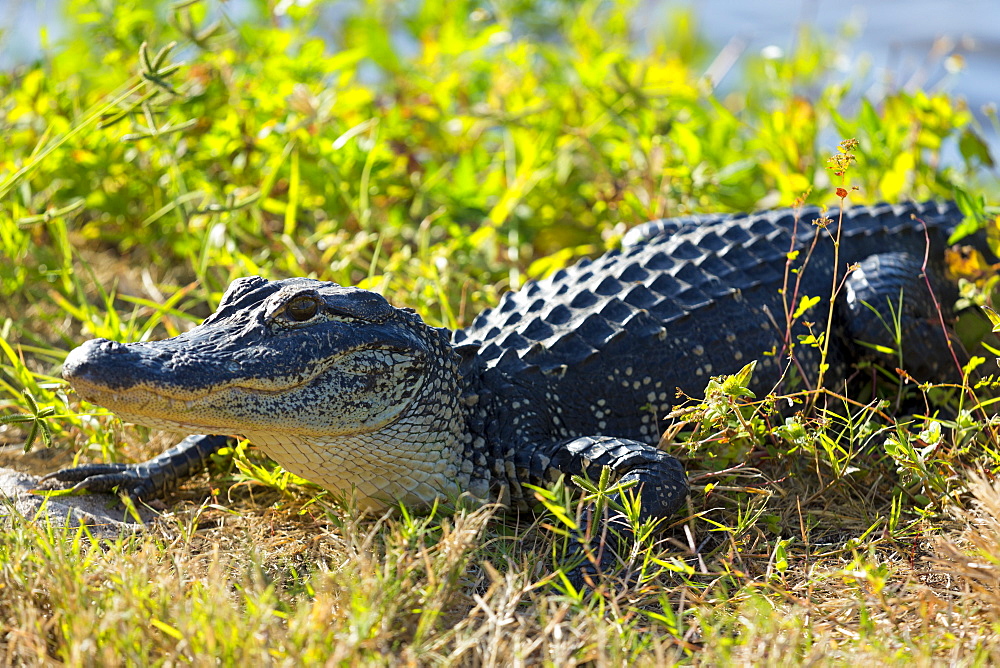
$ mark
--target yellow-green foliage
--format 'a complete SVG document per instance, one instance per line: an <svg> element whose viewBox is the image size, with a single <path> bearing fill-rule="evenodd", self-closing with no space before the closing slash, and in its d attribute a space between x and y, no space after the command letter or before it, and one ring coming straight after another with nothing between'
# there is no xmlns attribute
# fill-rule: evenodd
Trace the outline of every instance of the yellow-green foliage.
<svg viewBox="0 0 1000 668"><path fill-rule="evenodd" d="M425 297L431 319L452 324L468 317L460 308L490 302L496 281L521 280L516 269L564 248L571 254L603 250L628 225L663 216L708 210L750 210L761 204L789 205L808 190L810 201L831 202L818 137L823 128L860 139L864 165L856 174L859 200L948 197L980 167L968 110L942 94L894 93L878 107L847 102L849 85L824 85L833 58L815 35L787 63L766 61L746 82L746 91L717 100L703 75L706 49L692 34L653 36L647 50L636 45L626 19L629 5L551 3L544 14L513 2L486 8L472 2L370 3L335 27L320 19L325 3L277 3L286 13L231 24L210 19L230 8L224 3L79 2L69 1L66 14L75 18L69 43L38 65L2 74L4 149L0 163L4 249L15 262L0 273L6 294L35 293L73 260L68 246L113 250L132 263L160 267L154 280L199 278L217 293L236 274L310 274L354 284L364 279L400 298ZM141 79L140 45L154 53L176 41L165 62L184 65L166 76ZM969 146L966 163L940 169L942 143L961 139ZM77 204L52 221L22 221ZM818 91L812 101L803 96L807 86ZM553 268L543 261L529 275Z"/></svg>
<svg viewBox="0 0 1000 668"><path fill-rule="evenodd" d="M358 2L341 20L327 18L347 3L189 0L65 0L68 40L36 62L0 73L0 438L16 448L45 441L95 457L141 459L168 443L69 396L57 369L67 351L87 337L138 340L175 334L209 313L230 280L243 275L306 275L376 289L439 325L462 326L506 289L613 246L630 225L669 215L839 201L837 186L856 202L956 197L975 208L998 191L990 155L964 103L939 92L892 93L874 105L834 71L834 48L822 37L805 31L795 52L775 61L746 56L739 85L720 98L704 75L715 54L683 12L640 45L628 22L633 3L557 0ZM935 388L927 395L951 412L911 424L890 419L891 405L852 397L824 399L837 412L814 411L779 421L749 402L743 376L713 382L705 399L689 406L684 451L696 487L692 507L655 547L652 534L627 557L634 580L575 593L558 575L579 506L562 486L539 494L548 511L531 527L481 509L359 520L297 480L238 456L168 501L174 517L148 534L104 545L13 517L0 532L0 651L5 659L76 664L236 663L595 663L871 661L909 663L960 656L997 661L994 536L975 532L981 518L996 533L996 491L979 482L980 511L963 510L968 469L994 470L1000 461L985 413L956 388ZM946 578L923 557L942 554L954 564L968 544L984 565ZM858 139L847 181L831 176L826 162L843 136ZM964 529L936 552L924 538L950 525ZM977 595L962 609L963 586ZM587 493L601 499L604 481Z"/></svg>

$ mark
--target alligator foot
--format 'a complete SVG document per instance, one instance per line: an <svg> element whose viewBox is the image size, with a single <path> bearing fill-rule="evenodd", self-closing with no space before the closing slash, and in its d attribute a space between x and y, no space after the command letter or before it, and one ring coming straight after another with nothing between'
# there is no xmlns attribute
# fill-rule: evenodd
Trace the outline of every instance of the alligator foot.
<svg viewBox="0 0 1000 668"><path fill-rule="evenodd" d="M135 502L155 496L156 484L150 477L144 476L140 470L143 464L90 464L61 470L47 474L39 479L40 484L52 481L59 483L76 483L67 489L71 492L83 494L106 493L124 494Z"/></svg>
<svg viewBox="0 0 1000 668"><path fill-rule="evenodd" d="M40 480L35 476L7 468L0 468L0 519L4 522L26 522L54 528L65 527L72 529L85 525L93 537L112 539L122 534L140 530L144 524L154 519L155 513L142 506L131 509L122 509L116 497L103 494L94 494L83 496L47 496L38 494Z"/></svg>
<svg viewBox="0 0 1000 668"><path fill-rule="evenodd" d="M213 435L195 435L186 438L173 448L145 462L134 464L92 464L59 470L42 477L39 482L54 481L65 483L74 483L70 489L74 492L87 493L100 493L113 492L126 495L134 502L161 496L183 479L203 468L211 456L229 442L229 437Z"/></svg>
<svg viewBox="0 0 1000 668"><path fill-rule="evenodd" d="M569 549L568 561L574 561L581 560L578 565L565 572L568 581L572 587L578 591L596 589L600 583L608 578L614 578L622 572L623 565L619 555L619 548L627 542L623 537L609 535L608 539L604 541L594 538L586 544L579 542L573 544Z"/></svg>

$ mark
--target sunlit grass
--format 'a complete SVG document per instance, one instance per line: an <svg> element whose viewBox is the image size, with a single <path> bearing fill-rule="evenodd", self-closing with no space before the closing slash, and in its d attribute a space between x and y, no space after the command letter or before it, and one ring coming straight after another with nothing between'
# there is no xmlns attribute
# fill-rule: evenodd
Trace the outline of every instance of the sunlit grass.
<svg viewBox="0 0 1000 668"><path fill-rule="evenodd" d="M848 104L850 85L832 82L833 47L811 34L783 61L747 61L744 89L719 100L702 75L712 54L684 16L645 53L634 48L625 3L553 3L544 11L513 2L370 3L347 19L326 45L319 8L279 2L287 12L234 25L213 22L228 3L69 2L66 15L80 17L65 48L33 66L0 74L0 412L0 441L20 449L33 434L90 459L144 459L169 442L166 437L126 425L69 393L57 370L67 351L89 337L136 341L177 334L209 313L234 277L306 275L374 289L438 326L461 327L507 289L614 246L629 226L662 216L810 203L858 202L957 197L971 211L998 194L983 143L963 102L933 91L891 93L879 104ZM0 534L0 650L10 661L92 664L533 663L848 663L990 662L999 660L995 582L997 503L988 479L1000 463L990 415L973 404L988 393L902 385L884 400L819 393L794 395L809 412L779 419L768 405L784 399L745 396L739 377L712 385L664 430L692 473L692 502L663 533L648 533L623 560L621 575L579 592L561 576L581 554L566 546L584 522L580 497L561 487L539 492L544 511L518 519L493 508L433 509L366 518L243 450L166 499L164 517L146 533L108 543L26 518L8 517ZM847 182L830 175L820 135L830 131L859 140ZM969 259L966 274L987 274L963 285L963 299L980 302L996 285L988 269ZM926 417L891 414L903 403L926 405ZM402 30L416 49L387 37Z"/></svg>

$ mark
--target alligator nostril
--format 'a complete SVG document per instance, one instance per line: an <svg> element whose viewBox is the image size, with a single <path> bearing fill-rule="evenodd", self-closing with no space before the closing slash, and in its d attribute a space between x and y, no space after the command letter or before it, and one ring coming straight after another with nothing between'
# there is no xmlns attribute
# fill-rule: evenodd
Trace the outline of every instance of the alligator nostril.
<svg viewBox="0 0 1000 668"><path fill-rule="evenodd" d="M95 339L83 345L89 345L103 353L109 353L116 354L126 352L128 349L126 345L119 342L106 339Z"/></svg>

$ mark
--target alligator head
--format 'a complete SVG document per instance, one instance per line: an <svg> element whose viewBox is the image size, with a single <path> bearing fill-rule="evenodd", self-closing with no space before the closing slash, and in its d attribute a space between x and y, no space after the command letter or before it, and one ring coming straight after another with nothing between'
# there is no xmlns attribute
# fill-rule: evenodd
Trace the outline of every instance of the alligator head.
<svg viewBox="0 0 1000 668"><path fill-rule="evenodd" d="M457 468L461 468L461 413L457 410L458 382L457 360L443 332L429 327L412 311L394 308L380 294L305 278L270 282L257 276L234 281L215 313L189 332L162 341L122 344L103 339L91 340L69 353L62 374L85 400L108 407L127 421L184 433L238 434L257 444L286 468L329 489L346 494L354 487L363 506L380 507L392 499L429 501L455 488Z"/></svg>

